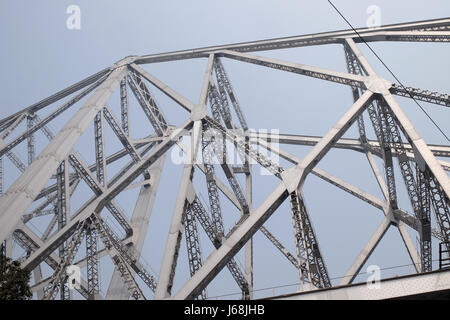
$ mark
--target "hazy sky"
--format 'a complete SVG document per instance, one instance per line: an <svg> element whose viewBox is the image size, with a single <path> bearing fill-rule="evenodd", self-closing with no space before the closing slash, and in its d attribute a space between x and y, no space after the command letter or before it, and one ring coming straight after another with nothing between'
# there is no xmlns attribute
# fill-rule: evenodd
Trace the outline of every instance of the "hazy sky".
<svg viewBox="0 0 450 320"><path fill-rule="evenodd" d="M1 73L0 118L7 116L110 65L128 55L142 55L215 45L344 29L349 28L326 0L314 1L113 1L109 0L83 1L47 0L43 1L3 0L0 4ZM238 96L250 128L319 136L324 135L352 104L351 93L349 87L228 60L224 63ZM381 212L311 175L303 188L307 204L330 276L335 278L343 275L382 220ZM421 43L372 43L373 47L404 84L449 93L448 79L450 48L447 44ZM447 17L450 12L450 2L446 0L412 1L403 0L391 1L369 0L353 1L333 0L335 4L355 27L364 27L368 18L367 8L374 4L381 9L381 24L387 24ZM158 274L182 168L167 160L143 253L145 259ZM297 272L268 242L260 233L255 238L255 290L298 282ZM319 167L381 198L381 194L364 156L350 151L334 150L319 163ZM145 68L192 101L197 102L206 65L206 59L149 65ZM337 45L262 52L256 54L342 71L346 70L342 47ZM396 228L391 227L367 263L387 268L411 263ZM446 143L444 139L411 100L399 98L399 103L424 139L430 143ZM288 203L284 203L266 223L291 251L295 252ZM164 113L172 124L181 124L189 115L153 88L154 93ZM254 207L258 206L278 183L275 178L255 176ZM208 291L210 297L239 291L227 271L223 271ZM438 106L421 103L446 133L450 134L448 110ZM67 7L73 4L81 8L81 30L70 30L66 27ZM93 162L92 132L91 128L76 147L88 164ZM183 241L174 292L178 289L189 273ZM131 117L131 130L135 138L142 137L149 123L137 113ZM132 212L136 193L128 192L116 200L129 216ZM360 47L377 72L392 81L391 77L366 47ZM105 293L112 268L111 261L102 259L102 289ZM226 224L230 226L237 217L225 199L221 197ZM383 271L383 277L411 272L411 266ZM301 158L311 149L307 147L282 147ZM295 287L258 292L261 296L295 291ZM204 260L212 248L202 234ZM55 129L62 128L70 113L51 126ZM407 199L404 195L399 197L401 205L412 212ZM195 186L204 185L204 177L197 172ZM76 194L75 199L86 200L87 191ZM107 146L111 152L120 147L116 141ZM10 175L5 178L7 186L14 180L13 168ZM118 96L116 92L110 105L117 108ZM357 137L357 131L351 128L346 136ZM241 264L245 262L241 251L237 257ZM204 188L201 193L207 200L207 192ZM416 233L411 232L411 236L416 243ZM12 167L5 160L7 169Z"/></svg>

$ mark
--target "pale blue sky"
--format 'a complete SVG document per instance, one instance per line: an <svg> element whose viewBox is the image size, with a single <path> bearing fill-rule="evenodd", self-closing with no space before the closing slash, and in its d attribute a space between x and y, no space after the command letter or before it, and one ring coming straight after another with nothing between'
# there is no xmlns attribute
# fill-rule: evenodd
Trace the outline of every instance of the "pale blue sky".
<svg viewBox="0 0 450 320"><path fill-rule="evenodd" d="M343 29L349 28L327 1L131 1L77 1L47 0L43 1L3 0L0 4L1 73L0 118L7 116L129 55L140 55L222 44ZM224 61L250 127L256 129L277 129L281 132L323 136L351 104L351 94L348 87L232 61ZM314 177L309 177L304 190L310 212L331 278L342 276L381 221L382 213ZM448 80L450 48L447 44L403 43L373 43L373 47L405 85L449 92ZM365 26L367 18L366 7L374 4L380 7L382 25L450 16L450 3L446 0L414 1L401 0L393 1L367 0L357 1L334 0L335 4L356 28ZM181 167L167 162L143 255L157 273L172 213ZM255 236L255 289L297 283L297 272L260 234ZM333 151L319 163L319 167L381 198L381 193L363 155L345 151ZM198 99L206 61L200 60L149 65L145 68L195 103ZM345 71L345 60L341 46L332 45L314 48L301 48L283 51L262 52L257 54L338 70ZM391 228L368 263L388 267L409 264L409 259L396 229ZM444 139L412 101L399 98L399 102L421 135L430 143L446 143ZM291 251L295 252L287 202L268 220L268 225ZM155 94L169 120L176 125L188 116L184 111L154 89ZM222 272L208 292L212 296L238 291L227 272ZM256 207L277 183L273 178L255 177L254 203ZM445 132L449 134L449 114L442 107L421 103ZM66 29L66 7L76 3L81 9L81 30ZM362 50L377 72L389 79L393 79L368 50L361 45ZM130 215L136 195L128 194L117 199L124 210ZM175 291L189 271L185 260L178 265ZM88 163L93 161L92 148L81 142L76 146ZM146 122L137 116L131 119L132 130L138 136ZM102 283L106 285L111 269L111 263L102 261ZM310 148L303 147L285 147L289 151L302 158ZM410 272L411 267L382 272L383 277ZM266 295L293 291L292 287L260 293ZM69 116L62 116L53 128L62 127ZM403 197L400 202L410 211L408 201ZM350 129L348 136L356 137L356 130ZM237 215L233 216L225 221L230 225ZM224 211L233 209L225 202ZM81 193L77 195L81 201L86 194ZM205 254L211 247L204 244ZM237 257L243 265L241 252ZM205 199L208 192L202 190ZM410 233L415 241L416 234Z"/></svg>

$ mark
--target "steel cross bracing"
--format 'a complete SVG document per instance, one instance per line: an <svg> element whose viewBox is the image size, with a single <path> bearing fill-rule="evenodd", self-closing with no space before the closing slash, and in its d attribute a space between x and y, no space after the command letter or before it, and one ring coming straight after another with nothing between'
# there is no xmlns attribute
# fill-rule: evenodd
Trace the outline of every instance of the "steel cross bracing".
<svg viewBox="0 0 450 320"><path fill-rule="evenodd" d="M185 207L185 216L184 220L185 232L185 236L188 254L190 273L191 277L201 267L202 263L201 251L198 232L197 227L197 221L193 212L192 204ZM202 299L206 299L206 293L204 290L201 295Z"/></svg>
<svg viewBox="0 0 450 320"><path fill-rule="evenodd" d="M208 214L203 206L197 196L190 206L190 210L192 210L194 214L197 218L201 225L213 244L216 248L220 247L221 243L218 239L219 236L208 216ZM249 292L248 284L246 280L242 271L235 260L231 259L227 264L227 267L231 274L242 291L244 297L248 296Z"/></svg>
<svg viewBox="0 0 450 320"><path fill-rule="evenodd" d="M310 173L380 210L384 219L349 268L340 285L352 283L389 227L397 227L417 273L432 271L433 241L449 242L450 232L449 196L450 184L446 171L450 171L450 146L426 144L393 96L399 96L426 102L441 108L450 108L450 95L431 90L392 83L378 76L360 50L361 38L351 29L309 35L281 38L141 56L129 56L85 79L1 120L0 127L0 236L2 255L17 256L23 267L33 272L32 288L39 299L76 298L68 288L66 268L73 264L86 267L86 280L82 277L78 294L85 299L103 299L100 280L103 259L109 256L115 268L105 299L147 298L208 299L207 288L224 267L228 269L245 300L254 297L254 278L253 247L259 245L252 236L259 230L291 265L299 271L300 290L330 287L337 284L330 280L325 262L331 258L319 250L319 238L313 226L314 213L306 210L303 188ZM350 86L354 103L324 137L287 134L261 134L250 131L232 79L225 67L229 59ZM181 149L191 161L185 165L159 274L155 274L140 258L146 249L145 239L165 157L173 147ZM320 169L317 165L332 147L365 154L383 195L380 199ZM208 59L199 101L192 102L142 68L146 64L198 58ZM450 18L357 29L364 41L448 42L450 38ZM341 43L348 71L343 72L255 55L255 52ZM292 245L298 249L295 255L264 225L268 218L289 198L290 205L293 231ZM252 205L254 167L260 166L275 176L280 183L257 208ZM173 126L163 112L163 105L156 101L153 90L160 91L190 114L181 126ZM176 293L172 291L176 275L182 266L178 263L182 237L186 240L189 274ZM146 137L136 138L130 119L135 108L133 96L148 122ZM140 189L131 220L119 205L118 194L133 189ZM93 129L93 163L87 163L77 150L81 135ZM280 144L311 146L309 153L301 159L270 143L275 140ZM193 170L205 175L209 209L201 203ZM397 176L403 180L412 209L411 213L401 208ZM50 129L68 109L75 112L63 128L54 133ZM230 201L238 216L237 222L229 228L224 222L229 213L225 201ZM120 148L110 155L107 151L110 139L108 131L120 142ZM341 137L354 123L360 135L352 139ZM292 167L284 166L268 157L266 152L272 152L288 162ZM207 253L201 242L203 231L214 247ZM74 196L85 187L83 203L73 206ZM243 164L232 163L228 152L235 152ZM418 234L419 246L412 241L407 228ZM245 269L236 255L244 247ZM183 135L190 136L191 146L187 147L181 141ZM39 217L42 231L31 228ZM112 93L119 90L119 101L115 102ZM383 168L378 168L376 158L382 159ZM78 250L84 239L87 250ZM119 233L114 232L111 225L119 225ZM18 148L26 148L25 159ZM50 275L45 275L44 268L52 270ZM376 140L368 139L373 130ZM146 285L140 288L137 277ZM99 238L105 247L99 248Z"/></svg>
<svg viewBox="0 0 450 320"><path fill-rule="evenodd" d="M295 239L296 239L298 262L299 266L304 267L299 269L301 274L301 279L305 278L317 288L326 288L331 286L327 270L321 255L316 237L313 229L302 197L295 191L290 194L290 198Z"/></svg>
<svg viewBox="0 0 450 320"><path fill-rule="evenodd" d="M403 179L405 183L415 216L421 226L419 230L421 246L421 264L423 272L431 271L431 227L427 213L429 210L426 191L423 191L422 201L420 201L418 193L418 186L415 181L411 166L402 141L398 127L393 117L384 100L377 100L368 106L367 110L380 145L384 149L383 156L390 206L392 210L398 210L393 161L392 151L395 150L400 167ZM347 61L347 66L350 73L362 75L367 75L374 74L373 70L366 63L366 68L364 68L365 61L357 58L360 53L353 40L347 39L344 45L344 48ZM363 116L361 114L358 119L358 125L361 142L366 145L367 141ZM352 87L354 102L358 99L360 95L360 89Z"/></svg>

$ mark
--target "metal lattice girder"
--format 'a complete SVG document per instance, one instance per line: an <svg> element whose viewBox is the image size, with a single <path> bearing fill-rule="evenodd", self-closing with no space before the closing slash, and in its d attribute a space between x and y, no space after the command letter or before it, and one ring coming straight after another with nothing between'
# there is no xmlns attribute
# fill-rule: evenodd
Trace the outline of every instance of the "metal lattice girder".
<svg viewBox="0 0 450 320"><path fill-rule="evenodd" d="M114 264L119 271L122 277L122 279L132 297L137 300L143 298L141 299L145 299L145 297L136 281L127 266L123 258L120 253L115 250L115 242L105 224L94 214L91 218L91 222L95 225L99 235Z"/></svg>
<svg viewBox="0 0 450 320"><path fill-rule="evenodd" d="M216 243L217 236L214 232L212 225L209 220L203 218L208 216L207 212L199 201L195 207L199 208L198 209L197 213L200 212L197 216L203 228L208 235L213 244ZM297 260L295 259L294 255L289 252L274 235L269 232L265 227L261 227L261 231L289 261L297 268L298 268ZM212 176L221 192L230 200L237 209L241 209L240 203L236 197L233 197L233 195L221 181L216 176ZM206 169L201 165L197 164L197 167L201 170L206 174ZM186 153L182 145L179 147ZM240 275L239 277L234 278L237 279L241 279Z"/></svg>
<svg viewBox="0 0 450 320"><path fill-rule="evenodd" d="M385 163L387 187L389 192L387 194L391 202L391 206L395 211L397 208L396 193L391 150L395 150L402 174L415 215L419 225L418 230L420 234L421 246L421 260L422 271L431 271L431 232L429 219L425 213L429 211L429 204L427 200L427 191L423 190L419 198L419 187L416 183L410 163L396 123L384 101L374 101L377 106L377 111L375 111L372 105L368 107L369 114L375 129L376 134L380 142L380 145L384 145L384 151L383 156ZM366 74L375 74L361 53L352 40L346 40L346 53L348 65L351 72L362 74L362 67ZM355 67L352 70L351 66Z"/></svg>
<svg viewBox="0 0 450 320"><path fill-rule="evenodd" d="M222 50L232 50L240 52L249 52L273 50L283 49L307 46L311 46L342 43L346 38L352 38L356 41L361 41L353 29L345 30L281 38L255 41L218 46L213 46L202 48L173 52L149 55L137 57L135 61L138 64L161 62L205 57L211 52ZM443 19L439 19L381 26L377 28L377 32L410 31L418 31L432 28L447 27L450 22L448 17ZM374 32L373 28L359 28L355 30L367 41L379 41L383 39L379 36L366 39L366 35ZM416 41L413 37L408 41ZM394 38L384 40L396 40Z"/></svg>
<svg viewBox="0 0 450 320"><path fill-rule="evenodd" d="M390 202L390 205L394 210L398 208L397 199L396 187L395 183L394 166L393 159L391 150L394 143L393 142L390 120L392 119L383 109L382 103L376 103L378 109L377 111L373 110L374 114L377 118L376 121L377 121L379 132L378 130L380 144L383 146L383 158L385 170L385 176L387 184L388 190L388 198Z"/></svg>
<svg viewBox="0 0 450 320"><path fill-rule="evenodd" d="M237 134L231 131L224 128L217 122L209 117L205 117L205 119L210 125L212 127L218 130L225 135L226 139L230 140L234 144L235 144L238 151L240 153L243 155L247 154L256 161L263 167L273 174L279 176L284 169L273 162L262 154L252 148L249 144L245 143L245 140L241 139L242 134Z"/></svg>
<svg viewBox="0 0 450 320"><path fill-rule="evenodd" d="M328 182L358 198L383 211L385 216L389 213L383 201L341 180L318 168L313 168L311 173ZM403 222L410 227L420 232L421 228L421 223L414 217L399 209L393 212L393 216L397 219L396 223L398 227L400 234L417 271L420 272L421 268L421 262L413 243L404 226ZM352 271L349 271L352 276L355 269L361 268L372 251L363 250L363 255L355 261ZM282 157L292 163L297 164L301 162L301 160L280 149L276 151ZM432 236L441 241L443 241L440 231L433 229L431 230ZM385 197L387 199L387 187L383 179L380 183L381 183L386 191L384 191ZM354 277L344 277L345 283L349 283L353 281ZM376 242L370 241L370 243L375 246L370 250L373 250L381 238ZM268 148L267 143L261 142L262 147ZM369 161L372 157L368 157Z"/></svg>
<svg viewBox="0 0 450 320"><path fill-rule="evenodd" d="M397 32L388 32L378 33L369 34L365 35L364 39L370 41L395 41L418 42L450 42L450 32L446 31L399 31Z"/></svg>
<svg viewBox="0 0 450 320"><path fill-rule="evenodd" d="M450 250L450 246L449 242L450 236L450 212L449 208L450 204L449 198L445 195L442 188L432 176L428 168L425 172L425 179L427 179L427 186L429 191L431 195L431 201L437 220L440 231L442 237L441 240L446 244L447 250Z"/></svg>
<svg viewBox="0 0 450 320"><path fill-rule="evenodd" d="M37 131L45 127L46 123L47 124L76 103L103 83L107 76L104 76L99 79L93 84L87 88L82 91L74 97L60 107L55 111L45 118L39 121L32 127L28 129L13 140L5 146L0 146L0 155L4 154L16 146ZM36 118L37 115L35 114L36 121L39 118Z"/></svg>
<svg viewBox="0 0 450 320"><path fill-rule="evenodd" d="M227 128L233 127L231 123L231 117L226 110L225 106L221 97L215 85L211 83L210 86L208 93L212 114L214 120L220 123L222 118Z"/></svg>
<svg viewBox="0 0 450 320"><path fill-rule="evenodd" d="M156 143L156 141L149 141L147 142L140 142L135 144L135 148L142 148L145 149L139 153L141 158L150 151L150 150ZM107 165L119 160L128 155L127 151L123 149L123 150L117 152L109 156L105 159ZM37 195L35 200L39 200L39 199L52 193L56 191L56 183L48 187L41 190L41 192ZM79 181L79 176L77 172L75 172L70 174L70 184L73 185L77 181ZM121 173L116 175L108 182L108 187L114 184L121 176L125 172L119 172ZM88 168L90 172L96 172L96 164L92 164ZM128 164L131 167L134 163L133 161Z"/></svg>
<svg viewBox="0 0 450 320"><path fill-rule="evenodd" d="M34 218L40 216L44 215L53 214L58 210L56 205L54 203L58 196L57 189L55 193L46 195L46 200L32 211L22 216L23 224ZM76 189L81 179L76 179L70 184L68 176L65 176L64 179L65 184L65 189L69 191L70 196L72 196ZM70 202L66 202L66 211L70 213ZM51 203L53 208L45 210ZM57 182L55 185L56 189L59 186ZM68 175L68 172L64 174Z"/></svg>
<svg viewBox="0 0 450 320"><path fill-rule="evenodd" d="M188 253L189 267L191 276L199 269L202 263L201 252L197 227L197 222L193 213L190 205L188 205L185 212L184 224L185 228L185 236Z"/></svg>
<svg viewBox="0 0 450 320"><path fill-rule="evenodd" d="M370 117L381 145L382 139L386 140L385 145L387 144L389 149L393 149L397 155L401 171L416 218L415 229L419 231L420 239L421 256L420 271L425 272L431 271L431 262L432 258L431 251L431 225L429 215L430 206L428 190L425 184L425 178L421 172L417 169L417 177L418 183L416 184L409 160L396 123L383 101L377 102L378 112L379 119L383 119L379 123L379 128L377 132L376 119L376 112L371 105L368 109ZM365 73L375 74L361 53L352 40L346 40L346 51L349 63L353 59L355 65L365 67ZM386 163L386 156L384 156L389 191L388 195L391 199L395 194L395 184L393 180L393 176L392 165L392 160L388 159ZM391 202L391 206L396 209L396 202ZM410 92L404 91L404 93L413 97ZM385 152L384 155L388 154L391 158L391 152ZM396 215L394 210L394 216L401 219L402 217Z"/></svg>
<svg viewBox="0 0 450 320"><path fill-rule="evenodd" d="M2 134L0 136L1 139L3 140L7 138L22 122L25 119L30 115L26 112L24 112L22 113L17 115L8 126L3 128L2 130Z"/></svg>
<svg viewBox="0 0 450 320"><path fill-rule="evenodd" d="M223 221L220 204L219 195L216 183L213 177L215 173L212 156L212 152L214 145L214 135L209 137L208 139L206 130L203 130L202 135L202 153L203 163L206 171L205 174L208 192L208 196L211 210L211 215L214 228L216 233L218 237L215 241L221 243L221 240L224 235L224 230ZM222 150L217 154L221 154Z"/></svg>
<svg viewBox="0 0 450 320"><path fill-rule="evenodd" d="M450 98L448 94L444 94L437 92L432 91L419 88L407 87L405 88L401 86L394 84L391 89L391 93L401 96L409 97L410 98L412 97L417 100L425 101L431 103L442 105L450 108Z"/></svg>
<svg viewBox="0 0 450 320"><path fill-rule="evenodd" d="M92 176L91 172L78 156L72 153L69 157L69 161L72 166L78 173L81 177L88 185L94 193L98 196L104 193L104 188L96 178ZM106 207L128 235L132 235L132 229L125 214L122 211L113 201L106 203Z"/></svg>
<svg viewBox="0 0 450 320"><path fill-rule="evenodd" d="M148 285L154 290L154 279L149 274L136 260L131 254L130 256L128 249L123 246L118 238L106 224L95 214L91 217L91 221L94 225L112 260L122 277L123 282L127 287L130 294L135 300L142 299L146 299L139 286L136 282L127 264L131 267L135 267L140 272L136 272L144 281Z"/></svg>
<svg viewBox="0 0 450 320"><path fill-rule="evenodd" d="M228 58L259 65L284 71L291 72L311 77L348 85L354 88L366 89L369 85L370 77L356 74L345 73L314 67L279 60L271 58L257 56L249 54L232 51L223 51L220 54ZM448 106L449 102L448 95L435 92L431 93L422 89L411 90L413 89L406 89L399 90L397 85L394 89L393 84L390 84L390 89L391 93L409 97L417 98L421 100L438 104Z"/></svg>
<svg viewBox="0 0 450 320"><path fill-rule="evenodd" d="M17 118L17 117L27 113L33 114L53 103L64 98L77 91L96 82L98 80L107 77L111 72L111 68L106 68L62 90L16 113L10 116L0 120L0 130L3 130L4 127L7 126Z"/></svg>
<svg viewBox="0 0 450 320"><path fill-rule="evenodd" d="M30 165L34 159L35 157L35 138L33 134L31 134L27 139L28 160L28 165ZM30 115L27 118L27 131L31 129L29 128L32 128L34 121L34 116Z"/></svg>
<svg viewBox="0 0 450 320"><path fill-rule="evenodd" d="M141 159L136 149L120 126L118 122L113 115L106 106L103 109L103 113L105 118L124 147L128 152L134 161L137 162Z"/></svg>
<svg viewBox="0 0 450 320"><path fill-rule="evenodd" d="M129 126L129 107L128 92L127 79L123 78L120 83L120 91L121 113L122 128L126 135L130 137Z"/></svg>
<svg viewBox="0 0 450 320"><path fill-rule="evenodd" d="M28 234L21 229L16 229L13 233L13 237L16 242L25 250L27 251L27 255L32 252L39 248L39 245L32 239L28 236ZM55 257L50 256L46 258L45 262L50 266L55 269L58 267L58 264Z"/></svg>
<svg viewBox="0 0 450 320"><path fill-rule="evenodd" d="M297 249L298 261L298 265L302 267L298 269L301 270L301 279L306 278L317 288L324 288L331 287L331 284L325 264L322 258L316 237L307 211L302 197L299 196L297 192L292 192L290 195L291 208L292 212L292 218L294 226ZM306 269L306 276L304 272L303 268Z"/></svg>
<svg viewBox="0 0 450 320"><path fill-rule="evenodd" d="M245 242L268 217L281 203L288 195L287 191L283 184L280 184L250 217L245 220L232 231L226 241L226 245L221 247L211 254L210 258L206 261L204 265L185 285L175 296L175 298L188 298L196 295L202 287L208 283L221 269L224 265L227 256L231 256L237 252ZM345 131L367 104L371 102L372 93L365 93L339 121L337 125L327 133L327 134L308 154L299 165L303 170L299 172L297 179L298 184L301 184L305 176L320 159L331 147L331 142L340 138Z"/></svg>
<svg viewBox="0 0 450 320"><path fill-rule="evenodd" d="M187 197L192 187L192 181L194 172L194 168L193 164L196 158L201 138L201 122L196 120L191 135L191 143L192 151L184 167L174 211L168 237L166 241L165 249L155 293L155 299L161 299L170 296L173 283L179 250L183 229L183 213L187 204ZM194 298L202 293L200 291Z"/></svg>
<svg viewBox="0 0 450 320"><path fill-rule="evenodd" d="M405 136L414 149L415 156L419 162L423 160L428 168L431 175L438 183L442 188L445 195L448 199L450 196L450 180L437 160L433 155L423 139L419 135L394 98L390 94L386 93L383 97L389 107L390 110L394 119Z"/></svg>
<svg viewBox="0 0 450 320"><path fill-rule="evenodd" d="M228 129L232 129L233 127L231 111L229 107L227 93L223 80L220 76L216 60L215 63L216 63L214 69L216 74L217 84L217 88L216 90L215 86L210 89L216 91L214 92L220 100L222 118L225 124L225 125Z"/></svg>
<svg viewBox="0 0 450 320"><path fill-rule="evenodd" d="M390 203L390 205L395 211L398 207L394 171L392 150L393 148L392 144L390 122L391 118L385 114L385 110L382 106L382 102L376 100L367 107L370 119L381 149L381 153L384 163L387 191L385 195ZM361 75L374 75L375 73L363 56L352 39L345 39L344 47L347 63L347 68L350 73ZM366 147L367 141L363 116L361 115L357 119L361 143ZM353 99L356 101L364 91L363 90L352 86ZM367 158L370 156L367 146L365 150Z"/></svg>
<svg viewBox="0 0 450 320"><path fill-rule="evenodd" d="M7 157L22 174L26 169L26 167L25 165L15 153L11 151L10 151L5 152L5 153ZM0 146L4 142L0 140Z"/></svg>
<svg viewBox="0 0 450 320"><path fill-rule="evenodd" d="M365 88L365 77L350 74L337 71L328 70L320 68L283 61L276 59L252 55L251 54L228 51L223 51L221 54L225 57L245 62L285 71L325 80L343 84L355 87Z"/></svg>
<svg viewBox="0 0 450 320"><path fill-rule="evenodd" d="M289 195L287 187L295 189L302 185L306 176L331 147L332 143L341 137L354 120L363 110L366 105L372 101L372 93L366 92L344 115L337 123L307 155L296 168L290 181L286 181L280 184L262 203L252 214L229 233L224 244L212 253L201 268L180 290L174 297L176 299L188 299L197 296L201 291L212 279L225 266L227 258L233 256L245 243L262 225L269 217Z"/></svg>
<svg viewBox="0 0 450 320"><path fill-rule="evenodd" d="M190 208L202 226L202 227L215 247L215 248L219 248L222 244L217 241L219 235L217 233L213 226L213 222L209 220L208 215L205 209L197 197L196 197L190 206ZM249 286L247 281L243 273L235 260L236 259L230 259L226 266L235 280L238 285L243 293L243 297L248 296L249 292Z"/></svg>
<svg viewBox="0 0 450 320"><path fill-rule="evenodd" d="M103 187L107 184L106 177L106 171L105 150L104 127L103 121L104 119L102 111L99 111L96 116L94 120L94 134L95 144L96 166L96 171L97 179Z"/></svg>
<svg viewBox="0 0 450 320"><path fill-rule="evenodd" d="M88 293L91 300L99 293L99 267L98 244L98 236L96 228L93 227L93 225L88 223L86 233L86 247L87 269L87 273Z"/></svg>
<svg viewBox="0 0 450 320"><path fill-rule="evenodd" d="M317 136L309 136L293 134L249 132L247 132L251 142L257 142L260 140L274 140L281 144L296 145L313 146L320 141L321 137ZM364 152L364 150L359 139L341 138L333 144L333 148L336 148L352 150L360 152ZM442 145L437 145L427 144L433 154L440 157L450 157L450 146ZM374 150L380 149L380 143L376 140L367 140L367 146ZM407 153L410 160L413 156L413 148L408 143L404 143L403 146ZM391 153L396 156L394 148Z"/></svg>
<svg viewBox="0 0 450 320"><path fill-rule="evenodd" d="M242 247L246 242L281 204L287 198L288 193L283 183L280 183L277 188L273 191L253 213L228 236L223 244L211 254L198 271L173 297L175 299L191 299L197 296L220 271L227 264L231 257L235 255Z"/></svg>
<svg viewBox="0 0 450 320"><path fill-rule="evenodd" d="M421 262L422 272L427 272L432 271L432 259L431 236L431 216L430 212L431 208L430 192L427 184L427 180L424 173L420 171L419 165L417 168L417 176L418 194L420 205L420 210L418 218L420 222L420 233L419 231L420 238Z"/></svg>
<svg viewBox="0 0 450 320"><path fill-rule="evenodd" d="M66 268L71 265L74 258L78 250L86 231L84 222L83 224L79 224L75 230L70 242L67 245L64 251L64 254L61 258L62 264L58 265L58 267L55 271L53 276L49 283L49 285L45 291L44 299L54 299L59 287L65 291L68 288L65 288L65 283L68 276L66 272ZM63 295L66 293L62 293Z"/></svg>
<svg viewBox="0 0 450 320"><path fill-rule="evenodd" d="M66 225L67 219L70 214L70 210L69 205L70 201L68 198L68 184L67 180L68 176L68 163L65 159L58 168L57 171L57 184L58 188L57 193L57 222L58 230L62 229ZM70 292L68 287L66 283L60 283L60 288L61 300L70 300ZM59 248L59 255L62 261L64 261L67 254L67 245L64 241Z"/></svg>
<svg viewBox="0 0 450 320"><path fill-rule="evenodd" d="M157 88L159 89L170 98L173 100L183 108L189 112L191 112L194 108L194 104L190 101L181 95L153 76L148 72L140 67L136 63L132 63L130 67L143 77Z"/></svg>
<svg viewBox="0 0 450 320"><path fill-rule="evenodd" d="M177 140L183 131L191 129L192 121L188 120L177 130L173 132L170 136L166 138L148 155L139 162L131 167L109 188L99 196L95 196L86 202L87 204L74 213L70 222L61 230L52 235L48 240L45 245L36 250L22 265L32 268L40 262L46 254L55 250L61 242L66 240L70 235L72 230L79 222L83 221L91 216L92 212L100 212L106 202L107 203L112 199L141 174L147 168L153 163L157 161Z"/></svg>
<svg viewBox="0 0 450 320"><path fill-rule="evenodd" d="M203 153L203 158L207 171L211 171L210 167L212 167L212 175L214 174L212 164L212 155L209 154L214 151L215 155L225 174L229 183L241 206L241 208L244 214L249 213L249 207L244 195L231 167L226 160L226 136L223 131L216 131L214 126L208 126L207 122L203 122L204 130L203 135L209 137L209 140L202 142L204 152ZM214 120L220 124L220 115L228 129L233 128L230 121L228 118L225 106L215 87L212 84L209 91L209 98ZM246 148L250 148L247 144ZM206 151L207 146L209 150Z"/></svg>
<svg viewBox="0 0 450 320"><path fill-rule="evenodd" d="M240 123L241 127L244 131L249 130L244 116L235 93L232 87L227 74L219 57L215 61L215 68L217 81L222 102L226 107L226 111L229 109L228 104L228 100L225 94L228 94L228 98L229 97L234 109Z"/></svg>
<svg viewBox="0 0 450 320"><path fill-rule="evenodd" d="M311 173L325 181L337 187L380 210L385 210L385 202L382 200L340 179L317 167L311 170ZM393 212L394 217L400 221L397 222L401 222L418 231L420 230L420 222L413 216L412 216L402 209L398 209ZM277 153L283 158L296 165L300 163L301 160L292 155L289 154L281 149L277 149ZM432 236L443 242L443 238L439 230L432 229ZM268 148L268 145L264 142L259 143L264 147ZM384 184L384 179L382 183Z"/></svg>
<svg viewBox="0 0 450 320"><path fill-rule="evenodd" d="M57 188L58 186L57 195L57 201L58 205L57 209L58 215L58 228L61 229L65 226L69 215L70 215L70 205L69 196L68 173L69 175L68 161L64 160L60 165L57 170Z"/></svg>
<svg viewBox="0 0 450 320"><path fill-rule="evenodd" d="M155 130L158 135L162 135L167 131L168 125L166 120L156 102L154 98L146 86L141 77L133 71L130 71L128 78L128 82L134 94L142 108L144 112L150 121Z"/></svg>
<svg viewBox="0 0 450 320"><path fill-rule="evenodd" d="M191 207L193 204L186 206L184 222L185 232L185 237L188 255L189 267L191 277L201 267L202 263L201 249L200 247L199 236L197 228L197 222L193 211ZM203 290L201 295L202 299L206 299L206 292L207 291Z"/></svg>
<svg viewBox="0 0 450 320"><path fill-rule="evenodd" d="M89 97L85 104L86 108L81 108L66 125L62 131L56 136L25 171L22 175L20 179L16 180L0 199L0 232L0 239L3 240L10 235L15 225L36 196L59 165L59 159L62 159L68 155L76 142L100 109L110 97L112 90L118 84L120 77L124 75L125 70L122 66L113 71L103 83L97 88L96 93Z"/></svg>
<svg viewBox="0 0 450 320"><path fill-rule="evenodd" d="M102 225L102 227L107 234L110 241L120 256L130 267L144 282L154 293L156 286L156 282L155 278L144 266L138 259L139 255L131 244L127 246L121 242L119 238L104 221L99 220ZM97 216L97 220L99 219Z"/></svg>
<svg viewBox="0 0 450 320"><path fill-rule="evenodd" d="M273 243L276 248L278 248L281 253L298 269L300 268L297 258L284 247L265 227L261 227L260 231L268 238L271 243ZM303 268L303 272L307 272L307 270Z"/></svg>

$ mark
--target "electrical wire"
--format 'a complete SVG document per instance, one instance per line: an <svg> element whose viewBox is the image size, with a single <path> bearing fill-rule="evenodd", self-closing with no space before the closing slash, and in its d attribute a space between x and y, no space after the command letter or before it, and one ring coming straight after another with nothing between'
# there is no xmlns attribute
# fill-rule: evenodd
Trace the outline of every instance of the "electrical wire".
<svg viewBox="0 0 450 320"><path fill-rule="evenodd" d="M405 91L406 92L408 93L410 97L418 106L429 119L445 138L449 143L450 141L449 137L443 132L443 131L439 126L426 111L406 88L396 75L393 72L379 56L358 32L339 10L331 1L332 0L327 0L330 4L351 28L356 34L364 43L388 71L395 79Z"/></svg>

